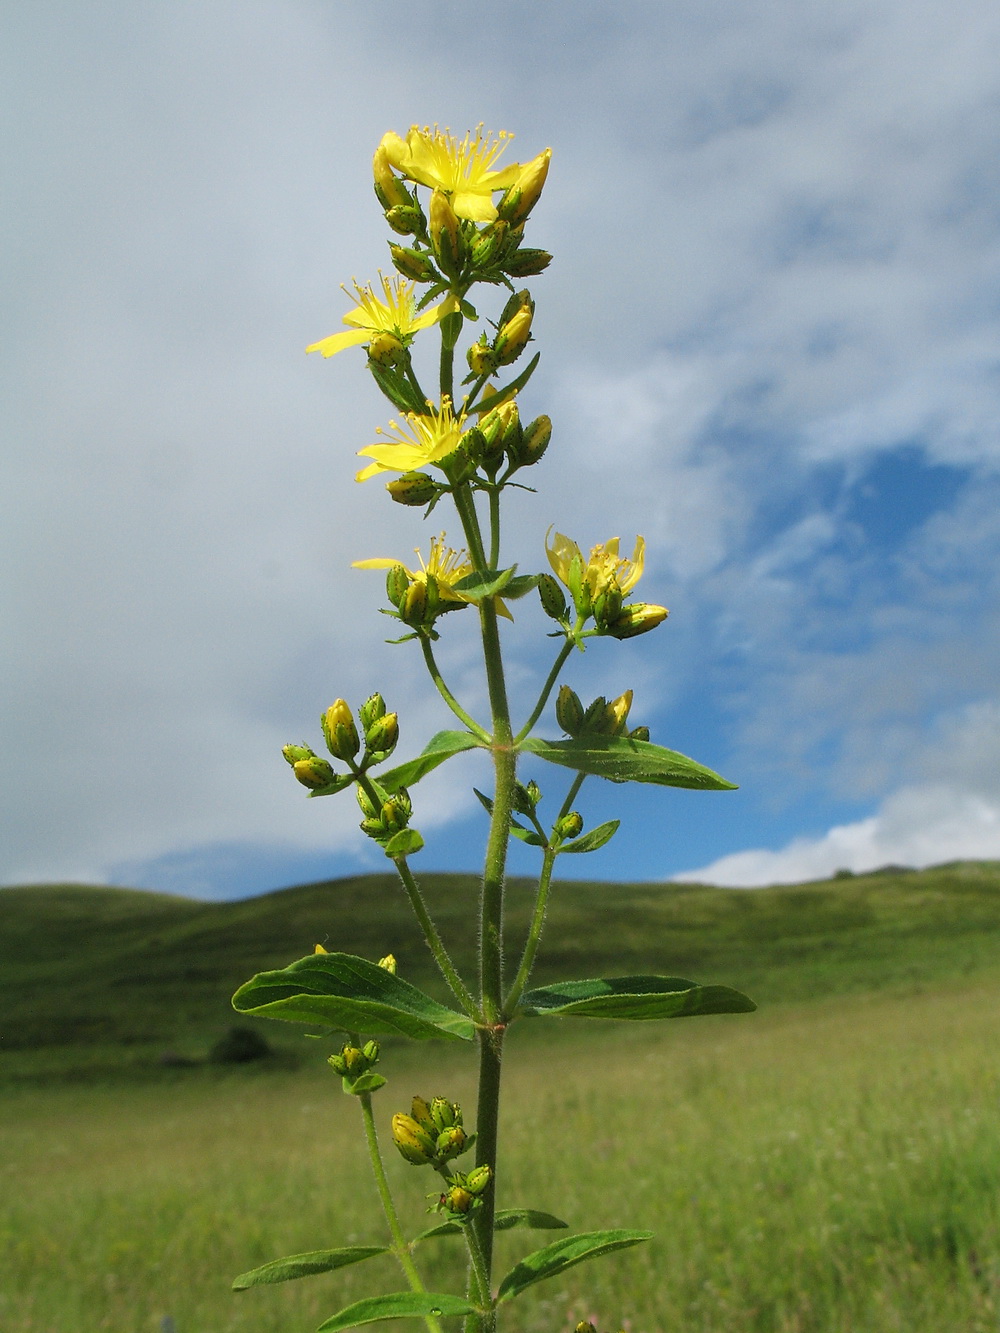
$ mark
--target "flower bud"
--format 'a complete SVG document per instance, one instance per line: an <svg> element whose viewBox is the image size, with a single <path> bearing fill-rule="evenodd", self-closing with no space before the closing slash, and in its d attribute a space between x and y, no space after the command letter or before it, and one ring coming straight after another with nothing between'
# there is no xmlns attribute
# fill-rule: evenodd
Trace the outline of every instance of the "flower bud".
<svg viewBox="0 0 1000 1333"><path fill-rule="evenodd" d="M355 756L360 748L360 739L350 709L345 700L337 699L325 712L321 718L321 725L328 748L335 757L347 761Z"/></svg>
<svg viewBox="0 0 1000 1333"><path fill-rule="evenodd" d="M342 1077L347 1075L347 1064L342 1055L333 1054L328 1057L328 1063L334 1070L338 1074Z"/></svg>
<svg viewBox="0 0 1000 1333"><path fill-rule="evenodd" d="M399 609L410 585L410 578L403 564L396 564L389 569L386 579L386 586L387 596L390 602Z"/></svg>
<svg viewBox="0 0 1000 1333"><path fill-rule="evenodd" d="M314 955L325 955L330 952L321 944L317 943L314 947Z"/></svg>
<svg viewBox="0 0 1000 1333"><path fill-rule="evenodd" d="M513 794L513 807L517 813L530 816L541 798L541 793L536 783L532 780L525 786L519 782L515 783Z"/></svg>
<svg viewBox="0 0 1000 1333"><path fill-rule="evenodd" d="M311 789L318 789L326 785L334 779L335 773L332 767L326 760L314 756L310 758L306 758L294 762L293 767L294 776L303 785Z"/></svg>
<svg viewBox="0 0 1000 1333"><path fill-rule="evenodd" d="M300 745L288 744L282 748L282 753L286 761L293 766L297 761L316 757L314 751L309 747L305 745Z"/></svg>
<svg viewBox="0 0 1000 1333"><path fill-rule="evenodd" d="M471 370L475 375L480 376L493 373L498 364L497 360L484 332L477 342L473 343L467 350L467 361Z"/></svg>
<svg viewBox="0 0 1000 1333"><path fill-rule="evenodd" d="M413 581L408 587L399 607L401 617L405 623L413 627L418 627L423 625L427 616L429 587L427 582L419 581Z"/></svg>
<svg viewBox="0 0 1000 1333"><path fill-rule="evenodd" d="M430 256L427 252L390 243L390 253L393 264L397 271L405 277L417 282L424 283L434 281L438 275Z"/></svg>
<svg viewBox="0 0 1000 1333"><path fill-rule="evenodd" d="M439 1162L448 1161L460 1155L467 1149L467 1136L463 1128L459 1124L443 1129L438 1135L435 1144L436 1157Z"/></svg>
<svg viewBox="0 0 1000 1333"><path fill-rule="evenodd" d="M432 502L439 488L428 474L418 471L410 471L401 475L386 483L386 489L395 502L406 506L420 507Z"/></svg>
<svg viewBox="0 0 1000 1333"><path fill-rule="evenodd" d="M398 717L397 713L389 713L373 722L365 733L365 743L367 751L375 753L388 753L395 747L399 734Z"/></svg>
<svg viewBox="0 0 1000 1333"><path fill-rule="evenodd" d="M480 232L472 242L470 248L470 252L473 263L477 268L485 268L490 267L502 248L506 239L508 230L508 224L499 219Z"/></svg>
<svg viewBox="0 0 1000 1333"><path fill-rule="evenodd" d="M551 149L546 149L530 162L522 166L517 179L508 189L498 205L498 214L502 219L515 223L521 223L526 219L540 196L546 180L551 158Z"/></svg>
<svg viewBox="0 0 1000 1333"><path fill-rule="evenodd" d="M367 1070L367 1063L363 1051L359 1048L351 1046L345 1046L341 1052L341 1058L346 1068L347 1073L351 1078L355 1078Z"/></svg>
<svg viewBox="0 0 1000 1333"><path fill-rule="evenodd" d="M560 585L556 579L551 574L545 573L540 576L537 588L542 607L546 615L558 622L563 623L567 614L568 606Z"/></svg>
<svg viewBox="0 0 1000 1333"><path fill-rule="evenodd" d="M375 805L362 784L358 783L355 790L358 803L366 819L378 819L380 812L380 807Z"/></svg>
<svg viewBox="0 0 1000 1333"><path fill-rule="evenodd" d="M614 700L609 703L606 712L606 734L616 736L621 735L624 730L628 715L633 699L633 690L628 690Z"/></svg>
<svg viewBox="0 0 1000 1333"><path fill-rule="evenodd" d="M387 832L396 832L406 827L412 812L408 801L403 801L398 794L383 804L381 812L382 823Z"/></svg>
<svg viewBox="0 0 1000 1333"><path fill-rule="evenodd" d="M374 333L368 346L368 357L372 363L382 369L388 369L396 365L402 357L405 350L403 342L392 332L383 330Z"/></svg>
<svg viewBox="0 0 1000 1333"><path fill-rule="evenodd" d="M505 366L514 362L522 353L529 339L533 315L533 304L521 306L511 318L501 326L494 344L494 351L498 364Z"/></svg>
<svg viewBox="0 0 1000 1333"><path fill-rule="evenodd" d="M373 1065L378 1061L380 1053L380 1048L378 1043L373 1040L369 1040L362 1048L363 1053L368 1063L369 1067Z"/></svg>
<svg viewBox="0 0 1000 1333"><path fill-rule="evenodd" d="M388 210L394 207L413 203L412 198L400 179L393 174L383 140L376 149L373 159L373 171L375 191L380 203L384 209Z"/></svg>
<svg viewBox="0 0 1000 1333"><path fill-rule="evenodd" d="M460 1106L442 1097L436 1097L431 1100L429 1111L432 1120L438 1131L454 1126L462 1124L462 1114Z"/></svg>
<svg viewBox="0 0 1000 1333"><path fill-rule="evenodd" d="M430 1104L418 1094L412 1098L411 1107L411 1117L424 1129L430 1133L436 1134L438 1129L432 1117Z"/></svg>
<svg viewBox="0 0 1000 1333"><path fill-rule="evenodd" d="M511 277L519 279L538 275L546 269L552 260L552 255L542 249L520 248L503 263L503 270Z"/></svg>
<svg viewBox="0 0 1000 1333"><path fill-rule="evenodd" d="M463 256L463 240L459 220L446 194L439 189L435 189L431 196L429 211L429 232L433 251L442 269L452 276L457 276Z"/></svg>
<svg viewBox="0 0 1000 1333"><path fill-rule="evenodd" d="M406 235L422 232L425 227L425 219L421 208L408 199L406 203L397 204L386 211L386 219L389 225L397 234Z"/></svg>
<svg viewBox="0 0 1000 1333"><path fill-rule="evenodd" d="M441 1204L446 1211L462 1215L467 1214L472 1208L475 1202L474 1195L462 1186L454 1186L441 1196Z"/></svg>
<svg viewBox="0 0 1000 1333"><path fill-rule="evenodd" d="M412 1164L419 1165L429 1164L434 1158L434 1143L430 1136L412 1117L402 1113L397 1113L392 1117L391 1130L393 1141L403 1157Z"/></svg>
<svg viewBox="0 0 1000 1333"><path fill-rule="evenodd" d="M575 838L583 831L584 822L579 812L571 811L557 821L554 830L556 837L562 841Z"/></svg>
<svg viewBox="0 0 1000 1333"><path fill-rule="evenodd" d="M465 1184L469 1191L476 1195L483 1193L489 1184L491 1177L491 1168L486 1163L474 1168L465 1176Z"/></svg>
<svg viewBox="0 0 1000 1333"><path fill-rule="evenodd" d="M648 742L650 738L650 730L648 726L638 726L628 732L629 739L637 741Z"/></svg>
<svg viewBox="0 0 1000 1333"><path fill-rule="evenodd" d="M621 615L623 599L621 589L613 577L602 587L593 600L593 613L597 627L603 631Z"/></svg>
<svg viewBox="0 0 1000 1333"><path fill-rule="evenodd" d="M577 736L583 727L585 716L581 701L576 693L566 685L562 685L558 693L555 708L557 720L562 730L572 737Z"/></svg>
<svg viewBox="0 0 1000 1333"><path fill-rule="evenodd" d="M598 1333L596 1327L590 1321L581 1321L575 1328L574 1333Z"/></svg>
<svg viewBox="0 0 1000 1333"><path fill-rule="evenodd" d="M623 607L618 617L604 628L604 632L620 640L634 637L652 630L662 622L668 615L667 609L660 606L642 603L637 603Z"/></svg>
<svg viewBox="0 0 1000 1333"><path fill-rule="evenodd" d="M547 448L551 438L552 424L549 417L544 415L535 419L524 429L523 436L516 461L523 466L530 466L539 461Z"/></svg>
<svg viewBox="0 0 1000 1333"><path fill-rule="evenodd" d="M385 715L387 711L385 701L379 692L375 692L367 698L358 711L358 717L365 732L370 727L372 723Z"/></svg>

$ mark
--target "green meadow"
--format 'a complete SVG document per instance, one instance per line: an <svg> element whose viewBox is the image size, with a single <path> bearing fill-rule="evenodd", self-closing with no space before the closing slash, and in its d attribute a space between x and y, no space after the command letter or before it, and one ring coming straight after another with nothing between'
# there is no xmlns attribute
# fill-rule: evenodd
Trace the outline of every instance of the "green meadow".
<svg viewBox="0 0 1000 1333"><path fill-rule="evenodd" d="M580 1318L631 1333L976 1333L1000 1327L1000 866L971 863L752 892L665 885L560 884L537 980L654 970L738 986L759 1001L757 1014L648 1025L535 1019L512 1029L508 1055L501 1207L528 1206L557 1213L575 1230L634 1225L656 1231L650 1245L596 1260L531 1289L506 1316L518 1333L567 1333ZM328 1047L280 1024L261 1024L276 1056L241 1068L201 1062L232 1020L227 996L248 975L325 945L376 957L392 948L405 976L430 989L433 977L388 876L296 888L237 904L208 904L126 891L62 886L0 890L0 1328L6 1333L223 1333L306 1333L347 1302L397 1284L390 1257L281 1286L231 1293L234 1275L283 1254L384 1238L359 1139L358 1109L323 1063ZM381 1070L390 1082L375 1100L382 1126L418 1092L472 1102L474 1068L463 1048L386 1044ZM408 1229L423 1230L430 1177L393 1154L389 1164ZM431 1286L456 1289L463 1271L456 1240L426 1241L417 1254ZM444 875L426 883L452 938L474 881ZM506 1264L559 1234L514 1231L497 1240ZM514 884L510 934L523 928L528 886ZM166 1050L200 1062L180 1069L160 1063Z"/></svg>

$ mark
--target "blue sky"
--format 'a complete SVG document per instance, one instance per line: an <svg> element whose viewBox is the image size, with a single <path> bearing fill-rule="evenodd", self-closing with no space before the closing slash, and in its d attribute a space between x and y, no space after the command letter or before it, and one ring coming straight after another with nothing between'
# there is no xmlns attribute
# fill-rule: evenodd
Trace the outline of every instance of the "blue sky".
<svg viewBox="0 0 1000 1333"><path fill-rule="evenodd" d="M370 155L383 132L416 122L513 130L519 160L551 144L554 165L531 228L556 261L533 285L540 364L524 407L553 417L553 444L536 473L539 493L513 502L509 557L537 569L550 523L588 545L616 534L648 540L643 596L671 607L666 627L621 646L597 642L571 664L570 681L586 696L635 688L634 712L659 741L713 766L741 785L735 794L693 794L587 784L580 805L587 819L623 818L614 843L566 871L596 877L693 878L747 886L886 864L1000 856L998 563L1000 472L1000 10L976 0L946 10L929 0L750 5L733 1L507 6L502 32L455 2L361 5L303 0L135 6L41 2L3 10L6 351L2 367L5 625L2 884L76 878L226 898L379 866L349 798L307 801L278 754L284 741L316 738L321 708L380 688L403 718L402 754L448 723L408 649L386 647L378 576L349 569L353 558L409 554L430 532L374 485L354 485L355 452L387 416L357 354L306 359L303 346L341 327L341 282L386 268L384 228L370 188ZM485 823L469 792L476 761L458 760L419 788L425 868L475 868ZM541 617L524 608L508 643L515 689L529 690L545 672ZM440 656L466 698L481 701L473 626L454 616Z"/></svg>

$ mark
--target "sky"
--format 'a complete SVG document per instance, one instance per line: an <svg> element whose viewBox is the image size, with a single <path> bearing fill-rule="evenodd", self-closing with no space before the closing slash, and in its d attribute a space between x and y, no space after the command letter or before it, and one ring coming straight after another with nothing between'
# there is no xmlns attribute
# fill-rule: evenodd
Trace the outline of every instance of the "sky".
<svg viewBox="0 0 1000 1333"><path fill-rule="evenodd" d="M401 717L400 759L449 723L411 645L388 646L380 575L350 569L363 556L410 556L442 523L392 504L377 482L355 485L356 452L390 416L355 349L324 362L303 347L342 327L343 283L388 269L385 226L371 190L371 154L383 134L416 123L513 131L516 161L552 146L552 167L528 237L556 257L532 286L539 365L521 409L553 418L553 444L510 510L507 558L540 570L550 524L587 547L614 535L648 542L642 596L672 612L658 631L623 644L600 640L570 662L566 678L585 698L635 689L632 721L739 784L738 792L701 793L587 782L579 806L586 820L622 819L617 838L564 873L594 878L689 879L744 887L896 865L1000 857L1000 8L986 0L830 0L508 3L502 25L454 0L366 5L325 0L174 0L168 5L13 0L0 10L3 318L2 414L2 884L82 880L228 899L386 864L360 832L351 796L308 800L279 755L285 741L319 743L318 714L338 696L358 703L378 688ZM461 757L414 789L424 869L475 869L486 826L469 786L489 781L478 757ZM548 670L547 621L524 601L506 645L513 691L526 698ZM484 703L472 612L450 617L439 653L447 677L472 709ZM555 809L563 798L560 775L534 774ZM511 867L529 873L534 853L518 846Z"/></svg>

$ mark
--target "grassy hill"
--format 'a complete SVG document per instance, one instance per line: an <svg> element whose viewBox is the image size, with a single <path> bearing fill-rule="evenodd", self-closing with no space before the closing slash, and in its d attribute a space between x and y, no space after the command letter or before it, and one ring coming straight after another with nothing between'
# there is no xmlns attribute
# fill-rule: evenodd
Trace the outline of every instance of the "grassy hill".
<svg viewBox="0 0 1000 1333"><path fill-rule="evenodd" d="M397 955L402 976L443 997L443 989L395 879L386 873L300 886L237 902L207 903L143 891L68 885L0 889L0 1076L150 1064L166 1049L198 1055L234 1021L228 997L252 973L284 964L311 951L314 944L376 958L390 950ZM796 886L747 891L692 885L559 882L535 978L539 983L573 977L655 971L737 986L763 1004L877 990L922 989L1000 973L1000 862L952 863L922 871L886 871ZM461 930L477 888L474 876L431 874L421 882L443 935L461 969L472 973L471 937ZM525 931L531 900L531 882L517 879L511 884L507 947L514 955ZM270 1040L298 1042L291 1029L262 1024Z"/></svg>

